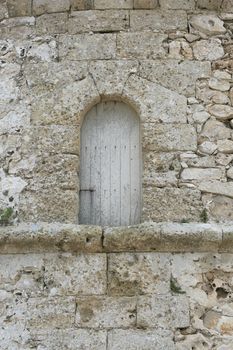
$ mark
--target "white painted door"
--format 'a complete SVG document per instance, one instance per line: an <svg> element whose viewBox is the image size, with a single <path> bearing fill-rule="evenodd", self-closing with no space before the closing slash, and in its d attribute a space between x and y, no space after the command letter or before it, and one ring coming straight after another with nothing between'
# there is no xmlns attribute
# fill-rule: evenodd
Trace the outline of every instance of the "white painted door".
<svg viewBox="0 0 233 350"><path fill-rule="evenodd" d="M132 108L121 102L112 101L97 104L85 117L81 130L80 184L80 209L79 220L81 224L89 224L105 226L119 226L136 224L140 222L141 208L141 157L140 134L140 124L138 116Z"/></svg>

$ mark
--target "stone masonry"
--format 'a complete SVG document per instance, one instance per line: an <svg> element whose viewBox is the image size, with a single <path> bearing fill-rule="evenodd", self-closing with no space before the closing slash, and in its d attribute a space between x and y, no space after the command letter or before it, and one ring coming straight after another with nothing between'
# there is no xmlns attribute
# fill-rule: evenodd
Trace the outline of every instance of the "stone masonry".
<svg viewBox="0 0 233 350"><path fill-rule="evenodd" d="M233 101L233 0L0 0L0 227L0 328L0 350L7 350L197 350L233 350ZM100 101L123 101L134 108L140 118L143 162L142 189L143 206L140 226L109 228L79 225L79 179L80 129L86 113Z"/></svg>

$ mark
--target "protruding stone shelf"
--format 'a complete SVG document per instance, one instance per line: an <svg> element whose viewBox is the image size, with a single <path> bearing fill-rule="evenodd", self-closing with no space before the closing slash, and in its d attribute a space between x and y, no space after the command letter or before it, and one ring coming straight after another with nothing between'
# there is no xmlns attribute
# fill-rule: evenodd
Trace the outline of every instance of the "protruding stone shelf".
<svg viewBox="0 0 233 350"><path fill-rule="evenodd" d="M55 252L95 253L102 252L127 252L131 251L142 252L148 252L152 251L161 252L233 252L233 223L222 224L184 223L158 223L148 222L136 226L109 228L102 228L98 226L90 226L69 224L53 223L54 224L46 223L30 224L22 223L17 226L0 227L0 254Z"/></svg>

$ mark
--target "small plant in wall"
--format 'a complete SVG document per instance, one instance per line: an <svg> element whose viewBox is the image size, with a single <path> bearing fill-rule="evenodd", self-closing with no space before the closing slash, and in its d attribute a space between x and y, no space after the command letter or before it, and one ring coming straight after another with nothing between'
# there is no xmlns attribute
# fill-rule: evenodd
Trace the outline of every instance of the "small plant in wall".
<svg viewBox="0 0 233 350"><path fill-rule="evenodd" d="M176 279L171 275L170 280L170 289L173 293L180 294L185 294L186 292L182 290L178 283Z"/></svg>
<svg viewBox="0 0 233 350"><path fill-rule="evenodd" d="M208 215L207 210L208 209L204 208L200 215L200 218L203 223L207 223L208 221Z"/></svg>
<svg viewBox="0 0 233 350"><path fill-rule="evenodd" d="M0 209L0 226L5 226L10 224L10 221L12 217L13 213L13 209L9 207L2 209Z"/></svg>

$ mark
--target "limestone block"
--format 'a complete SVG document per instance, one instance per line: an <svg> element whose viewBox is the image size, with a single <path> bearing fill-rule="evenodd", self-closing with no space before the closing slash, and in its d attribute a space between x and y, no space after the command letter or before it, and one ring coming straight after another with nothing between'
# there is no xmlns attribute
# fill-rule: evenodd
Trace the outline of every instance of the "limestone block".
<svg viewBox="0 0 233 350"><path fill-rule="evenodd" d="M30 296L30 297L42 295L43 293L43 257L40 255L33 254L31 255L1 255L0 258L1 265L0 270L0 286L1 290L6 289L10 292L21 292L24 297Z"/></svg>
<svg viewBox="0 0 233 350"><path fill-rule="evenodd" d="M62 84L69 84L70 82L83 80L88 74L87 62L80 62L78 65L74 62L66 61L61 63L59 62L40 62L35 65L30 63L25 64L24 70L24 74L27 80L28 86L29 84L30 91L37 86L40 86L39 90L36 90L35 95L37 95L42 92L48 91L52 91L54 88L62 86ZM42 90L45 85L45 91Z"/></svg>
<svg viewBox="0 0 233 350"><path fill-rule="evenodd" d="M213 38L212 38L208 40L201 40L193 44L193 51L194 57L198 60L202 61L204 60L211 61L219 59L224 56L224 50L219 39Z"/></svg>
<svg viewBox="0 0 233 350"><path fill-rule="evenodd" d="M201 334L193 334L185 337L185 339L180 342L177 343L177 350L185 350L189 348L193 348L197 347L197 349L201 350L210 349L212 345L208 338L205 337Z"/></svg>
<svg viewBox="0 0 233 350"><path fill-rule="evenodd" d="M215 78L221 80L231 80L231 76L232 78L231 74L226 71L216 70L213 75L214 77Z"/></svg>
<svg viewBox="0 0 233 350"><path fill-rule="evenodd" d="M93 0L71 0L71 6L72 10L88 10L93 9L94 3L93 5Z"/></svg>
<svg viewBox="0 0 233 350"><path fill-rule="evenodd" d="M78 205L79 199L77 191L71 190L58 190L57 186L54 188L50 188L50 192L47 188L38 193L33 192L29 191L25 191L20 195L19 217L21 221L30 222L44 221L47 222L65 222L76 223L78 216Z"/></svg>
<svg viewBox="0 0 233 350"><path fill-rule="evenodd" d="M70 1L68 0L33 0L33 14L36 15L40 15L46 13L61 12L68 11L70 6Z"/></svg>
<svg viewBox="0 0 233 350"><path fill-rule="evenodd" d="M50 328L48 329L65 328L70 328L74 322L75 316L75 298L71 297L63 298L46 298L40 297L26 298L22 298L18 299L15 296L12 302L5 304L5 309L2 316L2 319L10 319L12 324L23 324L27 330L29 328L35 329Z"/></svg>
<svg viewBox="0 0 233 350"><path fill-rule="evenodd" d="M200 141L205 141L203 140L210 141L216 141L220 140L229 139L231 136L231 132L230 128L227 128L222 122L214 120L215 119L209 119L205 124L203 129L200 135Z"/></svg>
<svg viewBox="0 0 233 350"><path fill-rule="evenodd" d="M174 124L166 124L144 123L144 128L143 149L145 150L161 152L174 151L195 151L197 147L196 133L194 128L190 125L182 124L178 125Z"/></svg>
<svg viewBox="0 0 233 350"><path fill-rule="evenodd" d="M158 0L134 0L134 8L137 9L153 9L157 7L158 5Z"/></svg>
<svg viewBox="0 0 233 350"><path fill-rule="evenodd" d="M118 98L122 96L122 92L126 82L131 74L137 72L138 66L138 62L131 60L105 61L99 60L101 61L95 61L91 62L89 67L89 71L94 80L97 87L98 91L102 98Z"/></svg>
<svg viewBox="0 0 233 350"><path fill-rule="evenodd" d="M210 114L205 111L196 111L198 112L194 112L192 116L193 121L199 124L203 124L204 123L209 119L210 115Z"/></svg>
<svg viewBox="0 0 233 350"><path fill-rule="evenodd" d="M217 35L222 34L226 32L226 30L224 27L224 23L222 20L221 21L217 15L197 15L192 17L191 16L190 22L191 26L195 29L201 32L211 36L212 35Z"/></svg>
<svg viewBox="0 0 233 350"><path fill-rule="evenodd" d="M186 221L195 221L199 222L202 210L201 195L200 191L194 189L182 188L156 188L149 187L144 189L144 197L143 216L142 214L144 220L150 220L158 222L173 221L177 222ZM168 207L170 208L168 211Z"/></svg>
<svg viewBox="0 0 233 350"><path fill-rule="evenodd" d="M164 223L161 227L161 242L164 251L174 252L178 250L182 252L186 251L190 251L190 241L192 246L191 250L202 251L211 251L216 252L222 239L222 228L217 225L213 224L191 223L192 224L186 223L181 224L175 223ZM173 277L178 277L179 281L185 274L179 274ZM172 271L173 276L175 271Z"/></svg>
<svg viewBox="0 0 233 350"><path fill-rule="evenodd" d="M0 332L1 342L1 346L2 350L17 349L23 349L28 350L30 349L26 346L30 340L30 332L26 329L25 325L21 323L22 324L8 324L3 327L1 327ZM15 348L15 344L17 344L17 348Z"/></svg>
<svg viewBox="0 0 233 350"><path fill-rule="evenodd" d="M33 167L34 173L32 178L28 180L29 184L28 183L27 189L34 191L38 191L42 190L46 188L57 188L63 190L69 189L78 191L79 189L78 181L79 163L79 157L75 155L71 154L57 154L53 156L51 155L44 155L36 157ZM22 164L19 168L19 174L22 174ZM17 173L17 163L16 165L16 175ZM11 171L15 168L11 167Z"/></svg>
<svg viewBox="0 0 233 350"><path fill-rule="evenodd" d="M206 154L211 155L217 150L217 145L213 142L207 141L202 142L199 146L198 149L202 154Z"/></svg>
<svg viewBox="0 0 233 350"><path fill-rule="evenodd" d="M68 14L66 13L57 13L55 14L44 14L37 18L36 23L36 31L38 35L42 35L45 34L49 35L65 33L67 30Z"/></svg>
<svg viewBox="0 0 233 350"><path fill-rule="evenodd" d="M212 89L222 91L226 91L230 90L230 85L229 81L217 79L215 78L211 78L209 81L209 87Z"/></svg>
<svg viewBox="0 0 233 350"><path fill-rule="evenodd" d="M212 181L207 181L199 184L199 188L202 192L211 193L219 195L227 196L228 197L233 198L233 183L231 182Z"/></svg>
<svg viewBox="0 0 233 350"><path fill-rule="evenodd" d="M43 93L33 100L32 105L32 120L33 124L42 125L50 125L54 124L61 125L76 125L76 127L80 125L85 114L91 107L100 101L100 97L92 78L88 76L87 78L68 83L64 87L61 83L61 88L59 87L50 93Z"/></svg>
<svg viewBox="0 0 233 350"><path fill-rule="evenodd" d="M59 329L53 330L52 332L45 329L46 330L34 330L30 332L31 342L37 346L37 347L42 349L57 350L58 348L70 350L74 349L91 350L106 350L106 340L107 336L105 331L92 330L84 329L65 329L67 330Z"/></svg>
<svg viewBox="0 0 233 350"><path fill-rule="evenodd" d="M167 39L167 35L150 32L143 32L138 35L138 33L129 32L127 33L121 33L117 35L117 54L118 58L123 59L121 58L136 59L134 58L146 59L150 58L152 59L165 57L166 52L163 46L164 41Z"/></svg>
<svg viewBox="0 0 233 350"><path fill-rule="evenodd" d="M230 104L230 101L227 95L222 92L218 91L217 91L213 94L212 99L212 101L217 104Z"/></svg>
<svg viewBox="0 0 233 350"><path fill-rule="evenodd" d="M75 126L50 125L52 126L36 126L28 130L31 141L37 147L38 151L44 154L46 153L55 154L63 153L74 154L79 155L79 128Z"/></svg>
<svg viewBox="0 0 233 350"><path fill-rule="evenodd" d="M82 255L62 254L64 255L47 255L44 259L44 281L45 291L52 295L92 295L105 294L107 285L106 274L106 270L107 266L106 257L104 254Z"/></svg>
<svg viewBox="0 0 233 350"><path fill-rule="evenodd" d="M58 50L56 41L50 38L48 40L44 40L40 38L38 38L33 41L29 48L26 55L28 59L32 62L44 61L47 62L53 61L57 61L58 57Z"/></svg>
<svg viewBox="0 0 233 350"><path fill-rule="evenodd" d="M25 16L24 17L20 17L10 18L5 19L0 23L0 27L13 27L30 26L34 26L35 22L35 17Z"/></svg>
<svg viewBox="0 0 233 350"><path fill-rule="evenodd" d="M230 12L232 12L233 2L232 0L223 0L222 4L221 2L221 7L223 11Z"/></svg>
<svg viewBox="0 0 233 350"><path fill-rule="evenodd" d="M208 208L208 217L213 220L221 222L224 221L233 221L233 214L232 209L233 203L233 199L225 196L219 195L215 195L207 194L203 196L203 202L207 204L206 205Z"/></svg>
<svg viewBox="0 0 233 350"><path fill-rule="evenodd" d="M215 158L216 162L216 164L217 164L221 165L226 166L233 160L233 153L232 155L220 153L219 152Z"/></svg>
<svg viewBox="0 0 233 350"><path fill-rule="evenodd" d="M150 223L144 223L137 226L124 227L114 228L106 228L104 231L104 247L108 252L117 251L148 251L155 250L159 246L160 240L160 229L161 231L160 224Z"/></svg>
<svg viewBox="0 0 233 350"><path fill-rule="evenodd" d="M67 297L65 298L30 298L27 303L26 319L28 326L32 328L42 329L51 328L49 329L58 328L64 328L62 329L70 328L74 324L75 314L75 298L71 297Z"/></svg>
<svg viewBox="0 0 233 350"><path fill-rule="evenodd" d="M197 4L198 8L202 9L215 10L220 10L220 8L222 1L220 0L197 0Z"/></svg>
<svg viewBox="0 0 233 350"><path fill-rule="evenodd" d="M170 171L165 173L158 172L158 173L153 170L150 170L149 173L147 168L144 172L143 179L143 186L154 186L163 188L164 187L177 187L178 185L178 179L179 173L174 171Z"/></svg>
<svg viewBox="0 0 233 350"><path fill-rule="evenodd" d="M28 128L30 124L30 110L28 110L28 106L18 104L15 108L11 107L13 109L9 112L7 112L3 114L1 119L0 120L0 135L5 134L13 134L19 132L24 128Z"/></svg>
<svg viewBox="0 0 233 350"><path fill-rule="evenodd" d="M178 152L164 153L163 152L159 153L156 153L152 151L150 152L146 152L144 155L144 174L149 173L155 171L158 173L161 172L167 172L172 171L179 172L181 168L181 166Z"/></svg>
<svg viewBox="0 0 233 350"><path fill-rule="evenodd" d="M113 330L109 332L108 338L109 350L133 350L137 349L144 350L152 349L169 350L175 350L175 346L172 340L172 332L165 330L160 329L152 330L139 330L141 329L133 330L129 330L131 329L125 330L119 329L117 330Z"/></svg>
<svg viewBox="0 0 233 350"><path fill-rule="evenodd" d="M227 177L231 179L233 179L233 167L232 167L228 169L227 172Z"/></svg>
<svg viewBox="0 0 233 350"><path fill-rule="evenodd" d="M0 20L4 19L4 18L8 17L8 11L6 1L2 1L0 4Z"/></svg>
<svg viewBox="0 0 233 350"><path fill-rule="evenodd" d="M224 170L219 168L207 168L203 169L199 168L186 168L188 169L184 169L181 174L181 180L186 181L193 181L197 182L207 180L220 180L224 178L225 176L225 168Z"/></svg>
<svg viewBox="0 0 233 350"><path fill-rule="evenodd" d="M232 154L233 152L233 141L229 140L220 140L217 142L217 146L219 151L220 152L228 154Z"/></svg>
<svg viewBox="0 0 233 350"><path fill-rule="evenodd" d="M147 124L148 128L145 129L149 130L154 125L150 125L155 122L170 123L186 123L186 115L187 101L185 97L177 93L165 88L157 83L151 82L136 75L131 75L126 84L123 91L123 96L128 100L138 107L142 121L147 122L151 122L151 124ZM168 132L168 125L162 125L157 128L159 134L160 127L164 128L162 132L166 132L165 128ZM166 146L161 148L161 150L167 151L167 149L172 150L176 150L176 147L166 148ZM174 128L169 127L172 133L176 128L175 124L174 124ZM181 130L187 126L185 125L181 125ZM178 149L185 147L181 145ZM153 144L153 141L149 142Z"/></svg>
<svg viewBox="0 0 233 350"><path fill-rule="evenodd" d="M203 156L199 157L195 154L191 153L184 153L180 155L180 157L181 161L186 163L188 167L199 168L213 168L216 166L215 161L215 157L213 156Z"/></svg>
<svg viewBox="0 0 233 350"><path fill-rule="evenodd" d="M76 298L77 307L76 316L76 326L80 327L95 328L122 328L135 326L136 322L136 297L129 298L131 297L99 297L92 296L88 297Z"/></svg>
<svg viewBox="0 0 233 350"><path fill-rule="evenodd" d="M62 60L67 59L76 61L85 60L108 59L114 59L116 54L116 34L97 34L93 35L85 34L70 36L72 35L61 35L59 39L59 55Z"/></svg>
<svg viewBox="0 0 233 350"><path fill-rule="evenodd" d="M0 227L0 248L2 254L31 253L62 252L85 253L102 252L102 228L97 226L91 226L54 223L52 224L44 223L37 224L19 224L16 226Z"/></svg>
<svg viewBox="0 0 233 350"><path fill-rule="evenodd" d="M3 208L9 206L13 207L18 205L20 195L27 186L27 181L26 181L20 177L10 176L1 169L0 170L0 200L1 208L3 203ZM6 200L9 203L4 203ZM11 199L10 201L8 200Z"/></svg>
<svg viewBox="0 0 233 350"><path fill-rule="evenodd" d="M168 60L142 61L140 67L139 74L143 77L153 81L158 82L163 86L184 95L188 96L192 96L195 92L195 88L196 80L200 78L206 78L210 76L211 71L210 62L199 62L184 60L186 61L173 60Z"/></svg>
<svg viewBox="0 0 233 350"><path fill-rule="evenodd" d="M209 106L209 110L210 114L214 115L218 120L222 120L222 121L226 120L231 119L233 118L233 107L225 105L219 105L217 104L210 107Z"/></svg>
<svg viewBox="0 0 233 350"><path fill-rule="evenodd" d="M170 328L171 330L177 328L184 328L188 327L190 323L189 314L189 304L188 300L186 296L139 296L138 300L137 325L143 328L152 327L156 327L164 329Z"/></svg>
<svg viewBox="0 0 233 350"><path fill-rule="evenodd" d="M8 78L10 77L5 77L3 76L0 82L0 104L8 103L12 101L17 99L19 95L19 89L15 80Z"/></svg>
<svg viewBox="0 0 233 350"><path fill-rule="evenodd" d="M95 11L85 11L79 12L81 11L72 12L68 22L68 33L73 34L89 32L113 32L126 30L129 26L129 16L128 11L120 10L113 10L99 11L93 10Z"/></svg>
<svg viewBox="0 0 233 350"><path fill-rule="evenodd" d="M176 11L176 15L175 17L173 11L166 11L136 10L131 12L130 26L133 31L151 30L162 31L183 30L187 30L187 15L185 11Z"/></svg>
<svg viewBox="0 0 233 350"><path fill-rule="evenodd" d="M119 1L111 0L94 0L94 8L97 9L132 9L133 7L133 0L117 0Z"/></svg>
<svg viewBox="0 0 233 350"><path fill-rule="evenodd" d="M194 10L195 8L195 0L160 0L160 5L162 9L175 9L190 10Z"/></svg>
<svg viewBox="0 0 233 350"><path fill-rule="evenodd" d="M17 16L21 17L25 16L29 16L31 15L31 11L32 1L30 0L20 0L22 1L14 0L7 0L7 4L9 16L12 17L17 17Z"/></svg>
<svg viewBox="0 0 233 350"><path fill-rule="evenodd" d="M162 255L154 253L144 254L126 254L110 254L108 262L108 291L111 296L118 295L126 296L142 294L164 294L169 293L170 287L170 278L169 255Z"/></svg>

